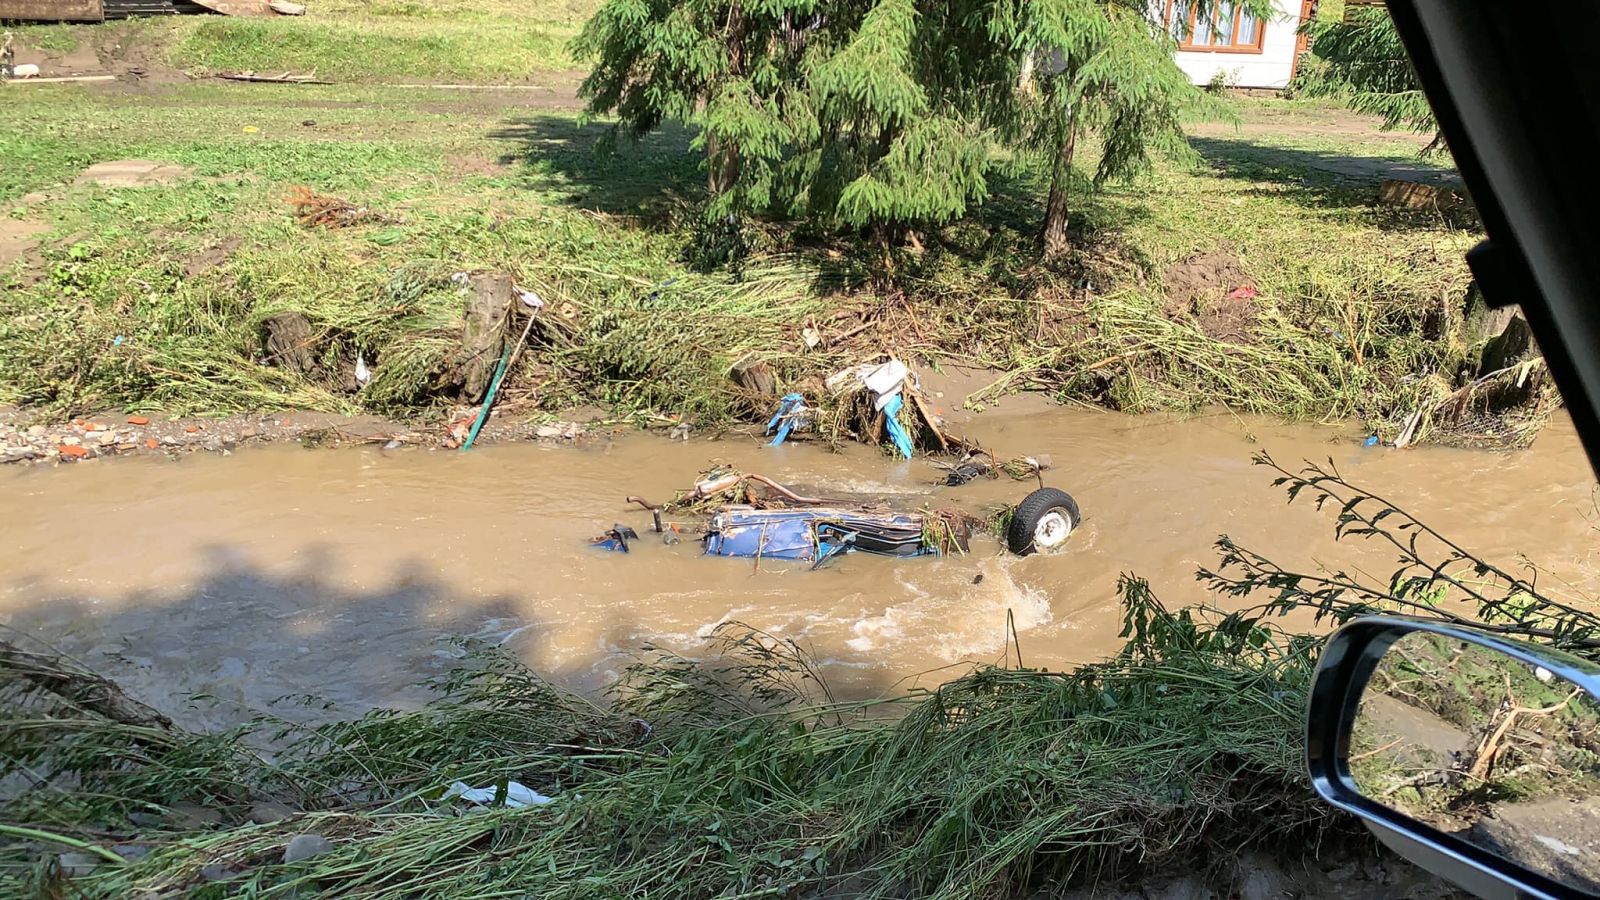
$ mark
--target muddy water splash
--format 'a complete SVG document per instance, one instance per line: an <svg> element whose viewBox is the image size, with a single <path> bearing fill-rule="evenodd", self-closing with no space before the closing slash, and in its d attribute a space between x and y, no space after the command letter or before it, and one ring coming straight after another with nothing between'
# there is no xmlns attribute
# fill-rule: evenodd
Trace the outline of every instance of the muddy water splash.
<svg viewBox="0 0 1600 900"><path fill-rule="evenodd" d="M972 509L1021 497L1031 486L1004 479L957 488L932 487L940 473L925 461L899 462L858 446L838 455L805 444L769 449L747 439L676 442L635 434L579 450L510 444L459 453L279 447L173 461L137 460L1 472L0 620L56 645L190 723L220 724L267 707L296 719L328 715L279 699L307 695L332 701L340 715L422 700L421 681L448 668L459 651L446 638L464 635L507 646L556 680L588 689L603 683L646 644L695 653L712 627L731 619L799 639L815 650L840 694L879 692L918 677L925 684L949 677L951 666L1003 658L1009 612L1027 664L1057 668L1101 657L1119 647L1115 581L1122 571L1146 576L1169 605L1203 601L1193 570L1216 560L1210 544L1220 532L1292 566L1353 561L1380 575L1393 568L1391 555L1332 543L1330 518L1285 501L1249 456L1263 448L1284 462L1332 457L1351 479L1398 501L1457 541L1491 559L1513 563L1520 552L1582 590L1598 584L1591 475L1569 424L1555 425L1530 450L1508 456L1422 447L1404 452L1360 447L1346 432L1217 416L1178 421L1008 403L965 426L1001 454L1049 453L1057 464L1047 481L1077 496L1087 520L1061 557L1016 559L985 539L967 557L897 560L851 555L815 573L787 564L701 557L693 540L669 548L648 535L632 554L603 553L585 547L587 538L622 520L644 531L649 517L621 501L629 493L665 499L715 459L809 488L873 495L913 508L927 501Z"/></svg>

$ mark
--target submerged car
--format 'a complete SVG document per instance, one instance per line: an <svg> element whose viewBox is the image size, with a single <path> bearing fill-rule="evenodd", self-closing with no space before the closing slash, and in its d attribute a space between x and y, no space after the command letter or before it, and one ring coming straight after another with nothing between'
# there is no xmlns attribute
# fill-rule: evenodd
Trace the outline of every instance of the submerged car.
<svg viewBox="0 0 1600 900"><path fill-rule="evenodd" d="M705 479L672 506L676 509L708 509L710 517L701 530L707 556L803 561L818 566L839 555L856 551L901 558L967 552L971 534L986 527L985 520L953 508L907 512L802 496L760 475L722 475ZM1078 505L1068 493L1054 488L1041 488L1029 494L1004 519L1003 538L1009 550L1019 555L1055 552L1063 547L1082 520ZM628 540L637 536L632 529L619 525L594 542L609 549L627 550ZM679 525L663 526L660 508L634 496L629 498L654 514L656 531L665 534L670 543L682 529ZM764 486L763 494L752 493L751 484ZM731 501L707 506L706 501L720 498Z"/></svg>

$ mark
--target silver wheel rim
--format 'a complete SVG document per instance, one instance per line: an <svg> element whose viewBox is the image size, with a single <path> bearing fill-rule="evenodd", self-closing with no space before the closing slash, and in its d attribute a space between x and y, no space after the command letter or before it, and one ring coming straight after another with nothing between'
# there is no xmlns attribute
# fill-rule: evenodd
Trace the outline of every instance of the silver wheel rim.
<svg viewBox="0 0 1600 900"><path fill-rule="evenodd" d="M1072 520L1060 510L1052 510L1039 519L1035 526L1033 534L1034 549L1039 552L1052 552L1065 544L1073 529Z"/></svg>

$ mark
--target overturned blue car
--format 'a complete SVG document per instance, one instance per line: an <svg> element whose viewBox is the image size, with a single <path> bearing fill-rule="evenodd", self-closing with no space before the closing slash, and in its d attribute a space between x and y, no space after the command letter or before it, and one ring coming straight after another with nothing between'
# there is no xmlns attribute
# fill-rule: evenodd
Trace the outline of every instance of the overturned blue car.
<svg viewBox="0 0 1600 900"><path fill-rule="evenodd" d="M669 543L677 543L683 533L701 533L706 555L808 562L814 567L852 551L904 558L967 552L972 534L990 528L990 522L954 508L928 509L912 512L888 510L878 506L803 496L761 475L713 474L663 508L635 496L627 499L652 512L655 530ZM1060 551L1082 519L1074 498L1059 489L1040 487L1011 510L1001 529L1007 548L1018 555ZM620 524L594 542L608 549L627 551L629 540L639 540L634 530ZM700 526L663 522L662 513L687 510L710 512L709 520Z"/></svg>

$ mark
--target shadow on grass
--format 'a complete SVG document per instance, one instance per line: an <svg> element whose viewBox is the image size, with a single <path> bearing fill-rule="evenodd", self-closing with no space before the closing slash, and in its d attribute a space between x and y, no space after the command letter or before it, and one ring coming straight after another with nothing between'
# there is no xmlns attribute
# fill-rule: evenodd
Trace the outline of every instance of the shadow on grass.
<svg viewBox="0 0 1600 900"><path fill-rule="evenodd" d="M609 123L580 124L568 115L533 115L508 119L488 136L511 145L501 162L515 165L527 188L545 193L563 205L635 219L645 227L682 232L706 196L701 152L692 147L694 130L671 121L638 140L617 133ZM1033 170L997 170L989 176L989 199L962 219L922 234L937 254L895 254L894 270L906 284L934 275L952 257L976 279L1010 290L1027 290L1040 262L1039 239L1048 187ZM752 221L762 253L778 250L805 258L818 272L813 289L823 293L848 292L869 286L883 277L885 255L868 230L852 232L831 229L811 220ZM1126 255L1115 248L1117 234L1151 214L1145 203L1109 202L1083 179L1074 185L1071 233L1074 244L1098 254Z"/></svg>
<svg viewBox="0 0 1600 900"><path fill-rule="evenodd" d="M488 136L514 144L500 162L519 165L530 186L548 192L564 204L614 215L636 216L648 222L665 222L703 199L705 187L700 154L691 147L692 130L675 123L665 123L657 130L637 140L616 133L609 123L580 124L567 115L539 115L509 119Z"/></svg>
<svg viewBox="0 0 1600 900"><path fill-rule="evenodd" d="M1416 159L1398 159L1303 148L1289 148L1236 139L1193 137L1190 141L1216 176L1259 184L1272 183L1281 187L1254 192L1288 199L1312 209L1369 207L1378 226L1393 230L1420 228L1480 228L1477 216L1470 207L1448 210L1417 210L1377 205L1377 192L1382 182L1391 179L1424 183L1461 192L1464 188L1455 169Z"/></svg>

